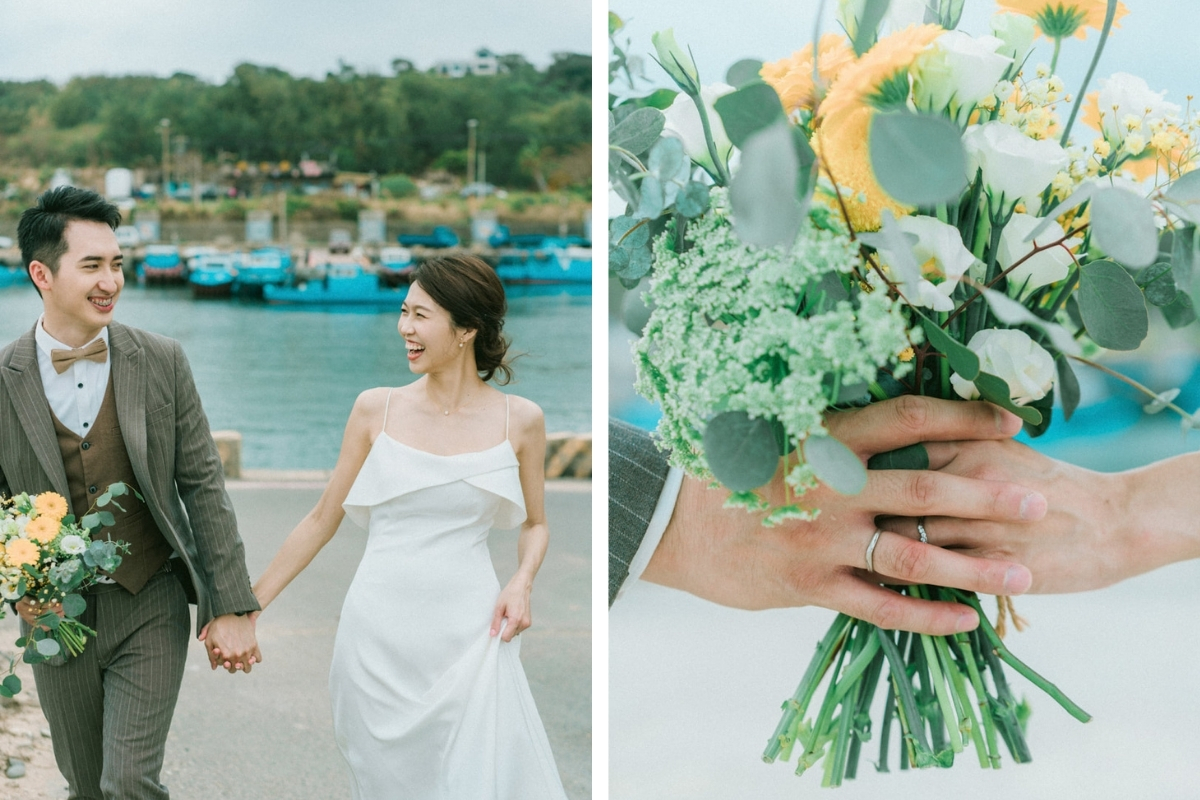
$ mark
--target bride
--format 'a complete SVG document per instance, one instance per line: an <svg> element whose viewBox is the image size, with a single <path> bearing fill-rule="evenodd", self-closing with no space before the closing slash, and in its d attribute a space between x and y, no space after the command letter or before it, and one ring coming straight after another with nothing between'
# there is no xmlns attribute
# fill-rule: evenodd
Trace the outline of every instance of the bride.
<svg viewBox="0 0 1200 800"><path fill-rule="evenodd" d="M288 537L253 589L264 610L332 537L345 515L369 530L366 551L346 596L335 643L330 682L336 740L351 769L354 799L427 798L454 800L566 798L518 656L519 633L530 626L530 592L549 540L543 500L545 433L543 414L534 402L498 391L486 382L506 383L512 378L502 328L506 305L503 287L491 267L471 256L449 256L424 262L416 271L397 326L405 342L410 370L423 376L407 386L363 391L352 409L333 476L318 503ZM486 546L489 528L519 526L519 570L501 589Z"/></svg>

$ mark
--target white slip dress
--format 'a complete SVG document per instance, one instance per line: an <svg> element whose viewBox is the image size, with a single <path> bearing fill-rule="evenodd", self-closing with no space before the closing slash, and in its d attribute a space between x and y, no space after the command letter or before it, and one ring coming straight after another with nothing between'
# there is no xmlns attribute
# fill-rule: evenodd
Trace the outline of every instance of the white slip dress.
<svg viewBox="0 0 1200 800"><path fill-rule="evenodd" d="M331 667L330 686L336 741L350 768L354 800L565 800L566 796L519 658L519 636L509 644L488 633L500 587L486 543L490 527L514 528L526 519L517 457L508 438L507 403L505 441L487 450L443 456L409 447L385 434L389 392L382 428L343 504L348 517L369 531L365 552L344 601Z"/></svg>

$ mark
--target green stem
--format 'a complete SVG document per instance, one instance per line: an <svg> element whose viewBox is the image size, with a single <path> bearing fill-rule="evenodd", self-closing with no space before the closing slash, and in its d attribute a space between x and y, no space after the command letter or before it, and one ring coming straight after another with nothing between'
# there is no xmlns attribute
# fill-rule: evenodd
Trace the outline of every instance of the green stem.
<svg viewBox="0 0 1200 800"><path fill-rule="evenodd" d="M1117 0L1107 0L1106 13L1096 50L1075 100L1067 123L1064 128L1059 144L1065 148L1068 142L1069 136L1088 86L1097 66L1112 27L1117 7Z"/></svg>
<svg viewBox="0 0 1200 800"><path fill-rule="evenodd" d="M715 177L720 186L729 186L730 178L726 166L719 154L712 133L711 125L699 87L694 94L689 93L693 100L699 113L707 147L717 173Z"/></svg>
<svg viewBox="0 0 1200 800"><path fill-rule="evenodd" d="M784 713L763 754L763 760L767 763L772 763L778 756L783 743L782 738L791 726L793 719L797 716L803 718L809 703L818 686L841 647L853 621L848 615L839 613L824 637L818 645L817 650L792 698L783 704Z"/></svg>
<svg viewBox="0 0 1200 800"><path fill-rule="evenodd" d="M915 752L915 757L911 760L918 766L926 766L932 762L932 754L925 738L923 727L920 723L921 717L918 711L904 660L895 644L887 633L877 627L875 632L888 660L893 684L899 701L897 707L905 740Z"/></svg>
<svg viewBox="0 0 1200 800"><path fill-rule="evenodd" d="M1054 49L1051 63L1050 64L1050 70L1051 74L1055 74L1058 59L1061 51L1062 39L1061 37L1054 37Z"/></svg>
<svg viewBox="0 0 1200 800"><path fill-rule="evenodd" d="M1123 382L1157 401L1159 395L1148 387L1104 365L1081 356L1070 356L1070 358L1107 374ZM1166 403L1164 407L1177 413L1184 418L1190 418L1192 415L1174 403Z"/></svg>
<svg viewBox="0 0 1200 800"><path fill-rule="evenodd" d="M937 637L934 642L945 673L950 676L953 691L952 695L955 700L959 716L960 731L972 738L981 767L986 768L990 767L989 755L978 720L976 719L969 694L961 672L951 653L945 637Z"/></svg>
<svg viewBox="0 0 1200 800"><path fill-rule="evenodd" d="M833 701L833 686L827 692L811 734L810 740L806 745L805 749L799 757L795 774L800 775L810 767L816 764L821 757L818 753L827 738L827 733L836 705ZM832 675L835 682L848 650L843 646L839 651Z"/></svg>
<svg viewBox="0 0 1200 800"><path fill-rule="evenodd" d="M986 738L986 747L985 751L991 766L996 769L1000 769L1000 763L996 733L992 717L990 702L976 663L976 654L967 635L959 632L956 637L966 665L970 682L975 693Z"/></svg>
<svg viewBox="0 0 1200 800"><path fill-rule="evenodd" d="M956 753L961 753L963 749L962 739L956 722L959 717L947 691L947 685L939 664L939 660L932 637L925 634L920 634L920 639L930 673L934 690L938 700L946 726L952 751ZM914 586L909 589L915 597L924 598L919 588Z"/></svg>

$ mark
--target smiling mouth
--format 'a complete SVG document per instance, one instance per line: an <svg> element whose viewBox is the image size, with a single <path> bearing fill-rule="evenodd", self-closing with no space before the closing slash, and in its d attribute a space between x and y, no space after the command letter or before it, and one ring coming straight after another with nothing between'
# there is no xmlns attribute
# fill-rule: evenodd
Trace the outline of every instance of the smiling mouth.
<svg viewBox="0 0 1200 800"><path fill-rule="evenodd" d="M410 360L417 358L425 351L425 347L414 343L409 342L406 343L407 355Z"/></svg>
<svg viewBox="0 0 1200 800"><path fill-rule="evenodd" d="M111 310L115 302L115 297L89 297L89 302L98 309L102 311L107 311Z"/></svg>

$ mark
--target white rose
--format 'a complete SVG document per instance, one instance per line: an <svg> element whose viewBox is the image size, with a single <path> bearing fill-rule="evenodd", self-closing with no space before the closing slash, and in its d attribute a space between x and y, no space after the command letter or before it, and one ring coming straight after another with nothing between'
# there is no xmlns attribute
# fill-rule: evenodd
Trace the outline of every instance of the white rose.
<svg viewBox="0 0 1200 800"><path fill-rule="evenodd" d="M966 169L968 180L974 181L978 169L982 169L983 183L988 192L993 211L1006 211L1022 199L1035 197L1047 187L1058 172L1067 166L1070 157L1056 141L1031 139L1013 126L995 120L969 128L962 138L966 154Z"/></svg>
<svg viewBox="0 0 1200 800"><path fill-rule="evenodd" d="M976 333L967 346L979 356L981 371L994 375L1006 381L1013 402L1017 405L1024 405L1043 398L1052 387L1055 377L1055 364L1050 354L1022 331L1014 329L985 329ZM980 395L973 382L954 374L950 376L952 385L957 394L965 399L978 399Z"/></svg>
<svg viewBox="0 0 1200 800"><path fill-rule="evenodd" d="M669 108L664 112L666 119L663 133L674 136L683 142L685 152L694 161L715 174L716 170L707 144L702 123L694 101L688 94L680 93ZM701 87L701 97L704 103L714 144L721 159L728 163L734 148L726 133L719 115L713 105L719 97L734 91L734 87L721 83Z"/></svg>
<svg viewBox="0 0 1200 800"><path fill-rule="evenodd" d="M71 555L77 555L82 553L87 549L88 545L82 537L73 534L63 537L60 543L61 552Z"/></svg>
<svg viewBox="0 0 1200 800"><path fill-rule="evenodd" d="M1045 245L1063 238L1065 232L1057 222L1051 221L1045 229L1035 240L1027 242L1026 237L1044 220L1027 214L1015 213L1002 232L996 260L1002 268L1006 270L1037 247ZM1062 280L1066 277L1073 263L1072 255L1063 247L1054 247L1029 257L1008 275L1009 284L1019 289L1023 288L1031 290ZM1078 240L1067 240L1065 246L1072 246Z"/></svg>
<svg viewBox="0 0 1200 800"><path fill-rule="evenodd" d="M651 39L659 62L677 84L686 91L693 91L699 84L699 78L697 69L690 55L677 44L673 32L673 27L652 34Z"/></svg>
<svg viewBox="0 0 1200 800"><path fill-rule="evenodd" d="M931 47L917 58L914 67L913 99L918 108L932 112L948 111L960 124L965 122L972 109L985 98L993 95L996 85L1003 77L1012 63L1012 59L995 51L1004 44L1000 39L990 36L975 38L959 31L946 31L935 40Z"/></svg>
<svg viewBox="0 0 1200 800"><path fill-rule="evenodd" d="M1098 108L1102 114L1102 133L1105 139L1115 145L1123 141L1132 132L1149 139L1149 123L1166 118L1177 119L1181 109L1179 105L1164 100L1165 92L1153 92L1143 78L1126 73L1115 73L1109 78L1099 80ZM1125 123L1131 122L1130 117L1140 121L1135 127Z"/></svg>
<svg viewBox="0 0 1200 800"><path fill-rule="evenodd" d="M30 517L26 515L19 515L11 520L15 524L17 533L21 538L26 538L26 527L30 520Z"/></svg>
<svg viewBox="0 0 1200 800"><path fill-rule="evenodd" d="M20 533L14 519L10 518L6 518L0 521L0 541L5 540Z"/></svg>
<svg viewBox="0 0 1200 800"><path fill-rule="evenodd" d="M1033 18L1023 14L1001 13L993 16L991 20L991 29L994 35L1003 42L997 52L1012 59L1014 63L1022 63L1032 48L1036 32L1036 24Z"/></svg>
<svg viewBox="0 0 1200 800"><path fill-rule="evenodd" d="M904 282L897 282L898 287L913 306L926 307L939 311L950 311L955 307L950 297L962 276L975 261L973 254L964 246L957 229L933 217L913 215L900 218L895 224L902 232L917 236L917 241L912 250L914 258L924 275L915 288ZM942 277L942 281L935 285L928 277ZM891 256L885 249L884 254L885 260L892 260Z"/></svg>

